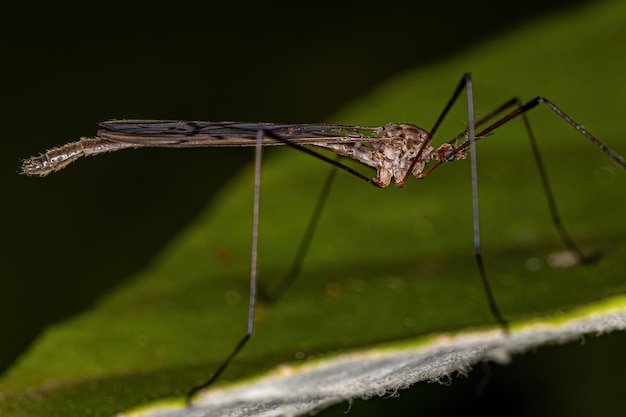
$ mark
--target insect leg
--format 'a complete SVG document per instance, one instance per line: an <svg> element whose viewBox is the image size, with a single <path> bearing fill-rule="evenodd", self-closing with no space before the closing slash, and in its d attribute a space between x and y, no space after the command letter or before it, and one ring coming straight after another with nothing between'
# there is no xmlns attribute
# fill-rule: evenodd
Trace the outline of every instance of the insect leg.
<svg viewBox="0 0 626 417"><path fill-rule="evenodd" d="M510 100L507 104L518 106L517 108L484 129L476 135L478 140L482 139L499 127L517 117L521 115L528 136L539 173L551 216L552 221L563 243L570 251L574 252L581 261L586 262L594 261L597 257L586 255L582 252L565 227L561 219L550 183L548 179L547 171L543 162L535 136L532 130L526 113L540 104L544 104L547 106L589 140L619 165L623 168L626 168L626 164L622 157L605 145L551 102L543 97L538 97L524 104L517 98ZM469 146L469 141L457 147L458 151L465 147ZM492 114L504 110L506 105L502 105L498 110L491 113Z"/></svg>
<svg viewBox="0 0 626 417"><path fill-rule="evenodd" d="M262 151L262 142L264 135L264 131L258 130L255 151L255 173L254 188L253 211L252 243L251 256L250 279L250 288L249 303L246 333L229 355L207 381L191 389L187 396L187 404L190 405L193 396L203 389L213 384L221 376L233 359L241 350L253 334L257 286L257 264L258 254L259 220L260 194Z"/></svg>
<svg viewBox="0 0 626 417"><path fill-rule="evenodd" d="M326 178L315 207L308 224L304 235L301 241L288 273L269 290L261 288L260 296L265 300L271 302L276 302L293 283L299 275L315 231L335 178L338 168L333 166Z"/></svg>
<svg viewBox="0 0 626 417"><path fill-rule="evenodd" d="M467 99L468 121L468 137L470 151L471 171L472 197L473 229L473 235L474 239L473 244L474 250L474 254L478 267L482 283L489 306L491 312L496 321L501 325L505 332L508 332L508 324L501 314L494 297L487 277L481 252L479 220L478 195L477 165L476 150L473 91L471 77L466 73L464 77Z"/></svg>

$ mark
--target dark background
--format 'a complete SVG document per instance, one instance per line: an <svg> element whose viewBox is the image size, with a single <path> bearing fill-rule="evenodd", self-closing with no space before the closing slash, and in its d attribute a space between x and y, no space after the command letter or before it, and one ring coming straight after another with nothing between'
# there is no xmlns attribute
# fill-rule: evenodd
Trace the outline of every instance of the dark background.
<svg viewBox="0 0 626 417"><path fill-rule="evenodd" d="M522 3L448 1L401 3L307 3L277 6L266 3L215 3L198 1L17 3L4 7L0 19L2 56L2 106L0 132L4 147L0 155L0 179L5 196L2 205L2 289L0 293L0 317L3 336L0 346L0 371L10 365L46 325L89 307L98 296L142 267L183 226L201 210L237 169L249 161L248 153L237 150L204 152L188 151L146 150L93 159L41 181L18 175L20 160L57 145L95 133L97 121L113 118L149 118L307 122L326 121L337 109L373 89L378 83L405 70L432 64L545 14L579 6L583 2L530 0ZM469 411L476 396L467 394L474 400L458 400ZM472 393L481 378L466 380ZM498 404L494 399L483 395L483 404Z"/></svg>

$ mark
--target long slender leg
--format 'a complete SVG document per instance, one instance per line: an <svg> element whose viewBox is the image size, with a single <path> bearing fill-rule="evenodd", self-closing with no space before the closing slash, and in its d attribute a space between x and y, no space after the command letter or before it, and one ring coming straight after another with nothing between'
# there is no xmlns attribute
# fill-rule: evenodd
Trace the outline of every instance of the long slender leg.
<svg viewBox="0 0 626 417"><path fill-rule="evenodd" d="M621 167L626 169L626 164L621 156L620 156L597 139L550 101L542 97L538 97L523 105L518 98L513 98L476 124L482 124L488 119L499 114L508 107L516 106L517 108L490 125L476 135L476 140L482 139L499 127L517 117L521 116L526 129L533 153L535 159L550 212L552 221L564 245L571 251L575 252L582 262L591 262L595 260L595 256L585 255L578 246L565 227L561 219L548 177L546 169L541 157L536 139L529 122L526 112L541 104L546 105L569 124L588 139ZM442 163L438 163L422 174L422 179L428 175ZM461 150L468 147L470 143L466 141L456 149ZM452 142L456 140L464 134L460 134Z"/></svg>
<svg viewBox="0 0 626 417"><path fill-rule="evenodd" d="M477 169L475 145L475 119L473 104L473 92L471 78L470 74L464 74L449 100L431 130L428 138L418 152L404 179L398 184L401 188L407 180L425 148L430 142L435 132L437 131L443 120L465 89L467 97L468 121L468 128L467 132L468 138L467 144L470 148L471 162L472 200L473 214L473 243L474 253L482 283L491 313L494 318L502 327L506 331L508 331L508 324L501 314L494 297L487 277L481 253L478 202L477 173ZM488 117L494 117L489 114Z"/></svg>
<svg viewBox="0 0 626 417"><path fill-rule="evenodd" d="M512 100L518 108L484 130L480 133L488 134L496 128L516 117L521 116L526 129L533 153L537 166L553 223L564 245L571 251L575 252L578 258L582 261L592 261L596 258L584 254L565 227L561 219L550 183L548 179L548 175L539 150L537 142L526 113L540 103L544 103L597 146L610 157L625 168L624 162L618 155L608 148L565 114L557 107L546 99L539 97L523 105L518 98Z"/></svg>
<svg viewBox="0 0 626 417"><path fill-rule="evenodd" d="M564 245L571 251L575 252L577 256L582 262L594 260L595 258L584 254L566 229L562 222L547 174L537 143L536 139L527 116L525 112L516 114L516 116L521 116L528 136L539 173L551 216L552 221ZM518 109L523 107L522 103L516 96L502 105L487 115L476 122L475 126L479 126L494 118L510 107L516 106ZM439 161L422 174L421 178L423 179L444 162ZM467 131L456 136L450 143L457 143L459 139L466 136ZM493 129L491 125L479 134L489 134ZM499 120L494 123L497 127L502 125ZM462 145L464 147L470 144L468 141ZM480 139L485 136L479 136L476 140ZM514 116L505 121L511 121ZM528 107L527 110L529 110L534 107Z"/></svg>
<svg viewBox="0 0 626 417"><path fill-rule="evenodd" d="M263 290L261 294L264 300L272 302L277 301L299 276L304 260L311 242L322 212L326 202L336 175L338 168L333 166L327 176L313 212L310 218L304 235L301 241L288 273L269 290Z"/></svg>
<svg viewBox="0 0 626 417"><path fill-rule="evenodd" d="M626 163L622 157L602 143L579 124L561 110L554 104L544 97L537 97L521 106L476 135L481 138L487 135L494 130L510 120L526 112L540 104L544 104L547 106L564 120L596 146L603 152L617 163L623 168L626 169Z"/></svg>
<svg viewBox="0 0 626 417"><path fill-rule="evenodd" d="M343 164L338 160L333 159L314 151L307 147L294 143L271 132L266 132L266 136L281 142L290 147L319 159L335 167L343 170L353 175L369 184L379 188L383 188L385 187L375 180L368 177L362 174L348 166Z"/></svg>
<svg viewBox="0 0 626 417"><path fill-rule="evenodd" d="M530 126L526 112L540 104L544 104L558 115L623 168L626 168L626 164L622 157L602 143L550 101L542 97L538 97L523 105L517 97L510 100L474 124L473 119L473 111L469 111L469 129L458 136L449 143L456 143L459 139L467 134L468 138L463 144L456 148L458 152L469 147L472 165L472 182L474 209L474 239L475 253L481 275L492 313L506 329L506 323L499 313L487 281L480 252L480 245L478 229L477 206L477 193L475 171L475 142L485 137L502 125L521 115L527 131L550 211L552 221L562 241L567 248L575 253L583 261L594 261L595 257L586 256L580 249L563 224L555 200L533 131ZM515 105L517 108L478 133L473 132L475 126L481 125L493 118L508 108ZM444 162L439 162L422 174L421 178L425 177ZM470 79L464 77L468 91L468 96L472 95ZM459 88L457 88L452 101L458 97ZM441 117L434 126L438 127ZM449 105L444 110L444 114L449 109Z"/></svg>
<svg viewBox="0 0 626 417"><path fill-rule="evenodd" d="M269 289L260 288L259 295L262 299L269 302L273 302L277 301L299 276L307 251L314 234L333 182L336 175L337 169L341 169L378 188L383 187L380 183L356 171L350 167L341 163L339 155L337 159L333 159L314 151L309 148L293 143L271 132L266 132L267 136L282 142L286 145L330 164L332 167L326 179L312 215L311 216L304 235L301 241L288 273L273 287Z"/></svg>
<svg viewBox="0 0 626 417"><path fill-rule="evenodd" d="M501 314L495 301L486 273L481 253L479 219L478 196L477 161L476 151L475 128L474 114L473 91L471 78L466 74L464 78L465 82L467 97L468 121L468 131L470 152L471 168L472 200L473 222L473 238L474 255L477 262L482 284L486 295L490 310L493 316L500 324L504 330L508 332L508 324Z"/></svg>
<svg viewBox="0 0 626 417"><path fill-rule="evenodd" d="M532 130L526 113L521 113L522 119L525 126L539 173L551 216L552 221L564 245L571 251L575 252L578 258L582 261L592 260L592 258L585 255L573 239L565 227L562 221L547 174L534 134ZM518 108L522 107L521 101L517 99Z"/></svg>
<svg viewBox="0 0 626 417"><path fill-rule="evenodd" d="M253 211L252 243L251 256L249 304L246 333L229 355L207 381L191 389L187 396L187 404L191 405L192 397L201 390L213 384L222 374L231 362L234 357L238 354L253 334L257 286L257 269L258 249L259 227L260 190L261 174L262 150L262 141L264 136L264 132L260 130L257 134L257 138L255 150L255 175L254 188Z"/></svg>

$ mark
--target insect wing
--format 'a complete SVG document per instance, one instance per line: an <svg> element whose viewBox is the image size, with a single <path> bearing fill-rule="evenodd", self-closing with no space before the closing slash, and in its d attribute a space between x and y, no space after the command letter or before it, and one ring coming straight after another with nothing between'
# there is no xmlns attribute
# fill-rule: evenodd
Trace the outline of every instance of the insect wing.
<svg viewBox="0 0 626 417"><path fill-rule="evenodd" d="M263 138L263 145L280 145L285 144L275 137L295 143L304 144L349 143L382 140L383 127L304 124L255 123L159 120L113 120L100 123L102 129L98 131L98 138L114 141L132 143L142 146L169 147L209 147L254 146L258 131L264 131L268 134Z"/></svg>

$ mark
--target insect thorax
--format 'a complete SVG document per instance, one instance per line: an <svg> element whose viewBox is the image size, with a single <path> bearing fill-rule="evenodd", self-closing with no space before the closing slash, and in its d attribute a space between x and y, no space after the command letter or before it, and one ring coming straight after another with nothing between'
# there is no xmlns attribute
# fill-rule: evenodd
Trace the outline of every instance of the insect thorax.
<svg viewBox="0 0 626 417"><path fill-rule="evenodd" d="M382 129L378 138L384 138L384 140L358 142L342 144L329 144L321 146L339 154L356 160L364 164L377 169L377 175L375 179L382 187L388 186L392 180L397 183L403 182L413 161L423 147L419 160L411 171L417 178L421 174L426 163L440 159L436 150L430 144L426 144L429 136L427 131L411 124L391 124Z"/></svg>

